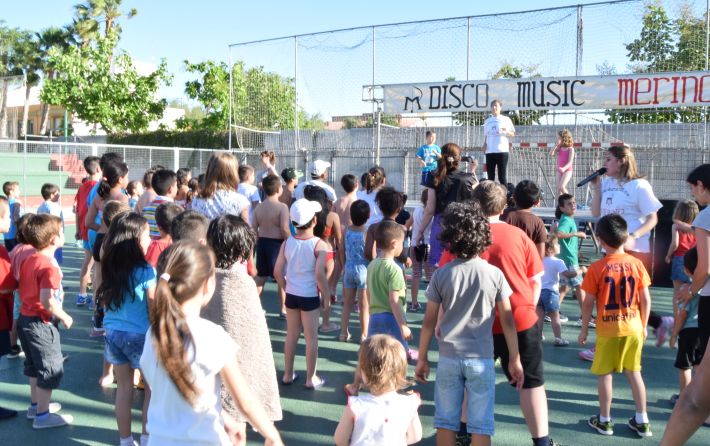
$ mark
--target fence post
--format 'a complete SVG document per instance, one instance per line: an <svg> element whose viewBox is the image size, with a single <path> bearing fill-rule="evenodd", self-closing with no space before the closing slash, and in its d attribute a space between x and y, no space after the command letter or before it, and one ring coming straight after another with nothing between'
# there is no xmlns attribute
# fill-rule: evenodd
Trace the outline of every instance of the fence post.
<svg viewBox="0 0 710 446"><path fill-rule="evenodd" d="M92 156L98 156L98 148L96 144L92 144L91 148L91 152Z"/></svg>
<svg viewBox="0 0 710 446"><path fill-rule="evenodd" d="M180 150L178 147L174 147L173 150L174 155L173 172L177 172L180 167L180 159L179 161L180 154Z"/></svg>

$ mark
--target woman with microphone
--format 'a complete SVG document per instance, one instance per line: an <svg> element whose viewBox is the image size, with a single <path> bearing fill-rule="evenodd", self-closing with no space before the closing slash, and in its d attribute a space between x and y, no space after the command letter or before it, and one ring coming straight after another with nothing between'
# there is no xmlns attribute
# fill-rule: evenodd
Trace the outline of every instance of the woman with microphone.
<svg viewBox="0 0 710 446"><path fill-rule="evenodd" d="M652 264L650 233L658 222L657 211L663 206L656 197L649 182L639 174L634 154L628 144L610 146L604 161L606 178L602 181L597 177L593 179L591 188L592 194L591 213L595 218L615 213L621 215L627 223L629 236L624 246L625 251L642 261L650 276ZM657 345L661 345L668 331L673 326L673 319L669 317L662 317L651 311L648 324L656 330ZM580 351L581 358L592 361L594 357L594 349Z"/></svg>

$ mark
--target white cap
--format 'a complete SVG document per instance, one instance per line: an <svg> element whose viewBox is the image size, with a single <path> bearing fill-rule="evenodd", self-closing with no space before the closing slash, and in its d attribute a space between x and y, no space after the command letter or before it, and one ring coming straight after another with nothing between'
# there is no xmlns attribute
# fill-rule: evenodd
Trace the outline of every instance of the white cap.
<svg viewBox="0 0 710 446"><path fill-rule="evenodd" d="M290 217L295 226L297 227L305 225L311 221L316 214L322 210L320 203L304 199L298 199L291 205L290 212Z"/></svg>
<svg viewBox="0 0 710 446"><path fill-rule="evenodd" d="M310 170L310 174L314 176L320 176L332 165L329 162L321 160L316 160L311 163Z"/></svg>

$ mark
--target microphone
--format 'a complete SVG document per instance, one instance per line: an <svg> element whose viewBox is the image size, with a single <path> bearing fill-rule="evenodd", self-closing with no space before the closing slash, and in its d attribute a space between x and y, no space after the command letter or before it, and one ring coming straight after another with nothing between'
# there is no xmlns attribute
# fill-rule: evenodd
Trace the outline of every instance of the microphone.
<svg viewBox="0 0 710 446"><path fill-rule="evenodd" d="M577 187L582 187L591 181L595 179L600 176L605 174L607 170L606 168L602 167L589 175L589 176L584 179L577 184Z"/></svg>

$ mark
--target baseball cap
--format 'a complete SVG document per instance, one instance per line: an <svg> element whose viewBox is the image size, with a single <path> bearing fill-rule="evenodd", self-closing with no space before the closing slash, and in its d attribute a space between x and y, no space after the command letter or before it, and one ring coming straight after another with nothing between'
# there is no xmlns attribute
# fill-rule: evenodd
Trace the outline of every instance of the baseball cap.
<svg viewBox="0 0 710 446"><path fill-rule="evenodd" d="M310 166L310 174L316 176L320 176L332 165L329 162L321 160L314 160Z"/></svg>
<svg viewBox="0 0 710 446"><path fill-rule="evenodd" d="M290 212L290 218L296 227L302 226L310 222L316 214L322 210L320 203L304 199L298 199L291 205Z"/></svg>
<svg viewBox="0 0 710 446"><path fill-rule="evenodd" d="M281 177L282 177L284 181L291 181L291 180L300 178L303 176L303 172L292 167L284 168L281 172Z"/></svg>

